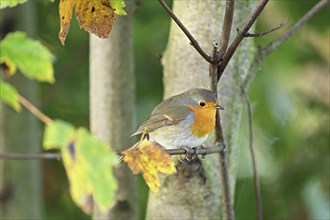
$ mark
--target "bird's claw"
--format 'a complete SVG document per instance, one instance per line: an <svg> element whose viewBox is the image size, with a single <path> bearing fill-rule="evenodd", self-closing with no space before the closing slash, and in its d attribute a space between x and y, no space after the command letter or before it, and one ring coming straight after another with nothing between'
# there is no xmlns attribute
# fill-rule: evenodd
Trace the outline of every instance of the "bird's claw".
<svg viewBox="0 0 330 220"><path fill-rule="evenodd" d="M187 147L180 147L184 149L186 153L184 154L186 155L180 155L178 159L181 162L185 161L183 160L191 161L195 159L198 155L198 147L189 148ZM192 148L194 151L194 153L192 154L189 153Z"/></svg>
<svg viewBox="0 0 330 220"><path fill-rule="evenodd" d="M204 152L201 156L202 159L205 159L207 154L205 153ZM200 149L204 149L205 148L202 144L200 147Z"/></svg>
<svg viewBox="0 0 330 220"><path fill-rule="evenodd" d="M181 162L183 162L186 158L187 160L187 158L189 154L188 153L190 149L190 148L182 146L181 148L185 150L185 154L183 155L179 155L178 161L179 160Z"/></svg>

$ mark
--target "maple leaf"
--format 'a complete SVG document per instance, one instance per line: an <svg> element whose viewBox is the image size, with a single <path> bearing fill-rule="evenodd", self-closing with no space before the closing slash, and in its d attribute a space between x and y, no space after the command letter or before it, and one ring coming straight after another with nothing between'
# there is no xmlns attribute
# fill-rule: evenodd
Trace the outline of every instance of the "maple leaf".
<svg viewBox="0 0 330 220"><path fill-rule="evenodd" d="M139 146L125 151L122 153L124 156L124 162L128 164L129 168L131 169L134 174L142 173L142 175L150 189L154 192L158 192L160 185L158 174L158 172L169 175L175 173L176 171L174 163L170 158L170 155L166 153L158 146L154 144L147 140L144 140L139 143Z"/></svg>
<svg viewBox="0 0 330 220"><path fill-rule="evenodd" d="M124 0L111 0L109 3L109 0L61 0L59 6L60 22L61 28L60 26L59 38L63 46L69 30L73 11L75 11L76 17L80 27L89 32L92 33L101 38L105 38L109 37L113 24L115 20L114 14L126 15L126 12L122 9L125 5Z"/></svg>

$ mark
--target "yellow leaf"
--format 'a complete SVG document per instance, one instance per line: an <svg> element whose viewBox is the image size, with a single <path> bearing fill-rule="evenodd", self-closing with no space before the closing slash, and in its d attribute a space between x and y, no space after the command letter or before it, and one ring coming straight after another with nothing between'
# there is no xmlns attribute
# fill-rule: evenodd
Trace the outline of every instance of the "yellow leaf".
<svg viewBox="0 0 330 220"><path fill-rule="evenodd" d="M71 151L75 148L75 144L72 142L66 147L62 147L62 157L65 168L70 181L70 191L72 198L82 209L86 213L91 213L92 203L91 197L92 199L93 190L92 185L86 174L86 170L88 170L88 166L86 162L80 157L73 155Z"/></svg>
<svg viewBox="0 0 330 220"><path fill-rule="evenodd" d="M59 5L60 23L61 28L60 26L59 38L63 46L64 44L64 43L70 27L70 22L71 24L73 10L76 3L76 1L74 0L61 0Z"/></svg>
<svg viewBox="0 0 330 220"><path fill-rule="evenodd" d="M114 14L114 10L111 8L108 0L61 0L59 8L60 14L61 26L59 34L59 37L63 45L69 30L73 10L75 10L77 20L81 28L87 31L96 35L101 38L105 38L109 37L112 27L113 23L115 20Z"/></svg>
<svg viewBox="0 0 330 220"><path fill-rule="evenodd" d="M113 152L109 146L98 139L84 128L75 129L74 127L67 123L58 120L52 123L53 125L47 127L44 144L49 148L61 148L62 158L69 181L70 185L70 193L73 200L86 214L91 214L93 203L97 205L103 213L115 203L115 193L117 189L117 183L112 171L112 166L117 162L118 158L115 152Z"/></svg>
<svg viewBox="0 0 330 220"><path fill-rule="evenodd" d="M138 147L124 151L123 153L124 157L124 162L126 162L134 174L137 174L141 172L146 182L149 187L153 192L157 192L160 186L160 184L158 176L158 172L169 175L175 173L176 171L174 163L170 158L170 155L164 152L160 147L153 144L149 140L145 140L140 142Z"/></svg>

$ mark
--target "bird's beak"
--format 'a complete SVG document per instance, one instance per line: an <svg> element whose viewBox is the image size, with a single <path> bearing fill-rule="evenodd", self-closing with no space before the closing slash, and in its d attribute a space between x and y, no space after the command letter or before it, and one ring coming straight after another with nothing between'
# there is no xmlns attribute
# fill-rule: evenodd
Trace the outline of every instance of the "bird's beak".
<svg viewBox="0 0 330 220"><path fill-rule="evenodd" d="M223 110L225 109L221 106L217 104L218 105L213 106L217 109Z"/></svg>

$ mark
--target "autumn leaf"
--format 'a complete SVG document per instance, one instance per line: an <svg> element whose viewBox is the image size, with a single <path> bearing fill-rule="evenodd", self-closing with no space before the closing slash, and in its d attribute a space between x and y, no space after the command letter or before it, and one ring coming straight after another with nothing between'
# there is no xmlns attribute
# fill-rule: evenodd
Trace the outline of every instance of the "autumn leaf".
<svg viewBox="0 0 330 220"><path fill-rule="evenodd" d="M77 128L66 122L58 120L54 120L52 123L46 126L44 138L44 149L60 149L61 151L63 163L70 183L70 193L73 200L84 212L88 214L91 213L92 207L92 202L95 202L102 211L105 211L113 205L115 201L115 192L117 188L117 183L113 175L111 167L117 163L119 157L110 149L108 145L99 140L88 132L85 128Z"/></svg>
<svg viewBox="0 0 330 220"><path fill-rule="evenodd" d="M122 153L125 157L124 158L124 162L126 162L134 174L137 174L141 172L146 182L149 187L153 192L157 192L160 186L159 178L158 176L158 172L169 175L175 173L176 171L174 163L170 158L170 155L164 152L160 147L155 145L147 140L143 140L145 141L141 141L138 147L126 150Z"/></svg>
<svg viewBox="0 0 330 220"><path fill-rule="evenodd" d="M61 0L59 6L60 22L61 26L59 34L59 38L63 46L67 36L72 18L73 11L75 11L76 17L80 27L89 32L92 33L101 38L105 38L109 37L113 24L115 20L114 14L125 15L127 14L123 9L125 5L124 0L105 0Z"/></svg>

